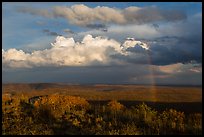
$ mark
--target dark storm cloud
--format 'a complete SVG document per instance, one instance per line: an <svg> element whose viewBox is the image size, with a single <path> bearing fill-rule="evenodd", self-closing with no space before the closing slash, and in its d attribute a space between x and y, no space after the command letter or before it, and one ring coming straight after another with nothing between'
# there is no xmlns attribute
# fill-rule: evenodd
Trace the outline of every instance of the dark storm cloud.
<svg viewBox="0 0 204 137"><path fill-rule="evenodd" d="M134 46L136 47L130 47L125 50L127 51L135 53L146 54L149 52L143 48L139 46Z"/></svg>
<svg viewBox="0 0 204 137"><path fill-rule="evenodd" d="M119 60L123 62L127 62L129 63L141 65L142 64L149 64L149 56L147 54L139 53L137 50L137 53L129 55L115 54L111 55L112 58L115 59ZM134 52L134 50L132 51L130 51L130 49L128 50L131 52Z"/></svg>
<svg viewBox="0 0 204 137"><path fill-rule="evenodd" d="M123 66L105 66L75 67L60 67L62 68L54 67L41 67L29 69L8 69L2 72L2 77L3 83L10 82L24 82L28 83L33 82L62 82L76 84L95 84L95 83L114 84L155 84L155 82L158 84L202 84L202 77L201 73L183 72L178 73L174 73L170 75L161 71L154 66L146 65L135 65L131 64L127 66L121 65Z"/></svg>
<svg viewBox="0 0 204 137"><path fill-rule="evenodd" d="M186 22L175 25L168 30L168 28L162 27L164 28L159 28L161 32L165 32L166 35L163 34L163 36L157 38L149 39L144 39L140 41L145 41L150 47L148 52L143 52L135 47L133 48L129 48L128 51L136 54L134 56L130 57L132 56L119 56L120 59L128 62L135 63L145 64L148 63L155 65L165 65L177 63L189 63L193 61L197 62L198 63L202 63L202 22L201 18L194 17L190 17ZM146 61L149 60L149 62ZM140 60L137 59L142 59Z"/></svg>
<svg viewBox="0 0 204 137"><path fill-rule="evenodd" d="M150 46L149 50L146 50L140 46L130 47L125 50L130 53L127 55L119 54L115 54L111 55L112 58L125 62L127 62L135 64L143 64L162 65L166 65L178 63L190 63L194 61L198 63L202 63L202 38L200 37L186 37L166 36L151 40L145 40L148 45L150 45Z"/></svg>
<svg viewBox="0 0 204 137"><path fill-rule="evenodd" d="M154 44L152 43L149 51L146 51L140 47L129 48L128 51L136 54L129 56L122 56L124 57L117 55L116 59L117 58L124 59L128 62L134 63L137 64L146 64L161 65L165 65L177 63L189 63L193 60L199 63L202 63L202 44L200 39L198 38L185 40L184 38L174 38L170 37L169 40L166 36L165 39L160 38L154 41L158 41Z"/></svg>
<svg viewBox="0 0 204 137"><path fill-rule="evenodd" d="M14 71L6 72L9 71L3 72L3 80L7 80L8 79L13 82L17 81L22 82L32 82L37 81L44 82L42 81L53 82L58 82L77 83L116 83L123 82L128 79L128 72L123 71L127 68L123 67L76 67L52 68L47 67L43 68L39 68L33 68L32 70L26 69L19 69L18 71ZM113 74L112 69L115 70ZM21 74L21 77L18 75ZM120 73L120 75L117 74ZM19 77L20 77L20 78L16 78Z"/></svg>
<svg viewBox="0 0 204 137"><path fill-rule="evenodd" d="M157 41L156 43L151 45L150 50L151 50L150 55L152 62L152 64L159 65L165 65L170 64L182 62L180 63L188 63L192 61L193 60L199 62L197 63L201 63L202 61L202 39L198 37L185 38L165 37L165 39L160 38L155 41Z"/></svg>
<svg viewBox="0 0 204 137"><path fill-rule="evenodd" d="M59 68L55 67L41 67L29 69L15 69L17 70L10 69L3 71L3 82L8 82L6 81L15 82L57 82L76 83L88 84L91 83L102 83L106 84L108 83L113 84L128 83L132 82L133 84L134 82L141 83L150 83L149 79L143 79L141 78L145 75L149 75L150 73L148 66L146 65L142 66L131 65L127 66L103 66L97 67L99 66L83 67L63 67ZM155 71L155 74L165 75L164 73ZM137 80L132 80L133 77L137 77Z"/></svg>
<svg viewBox="0 0 204 137"><path fill-rule="evenodd" d="M61 21L64 19L68 21L68 25L53 24L51 28L49 24L42 22L35 22L42 28L47 28L49 25L49 29L41 30L45 35L54 36L60 35L56 31L60 28L60 32L68 34L74 38L66 37L57 37L55 43L54 40L47 41L47 48L41 49L29 52L22 50L17 50L13 49L2 51L2 78L3 82L55 82L78 83L104 83L119 84L124 83L151 84L154 79L156 83L169 84L202 84L202 20L202 13L197 14L195 18L187 8L182 10L188 10L189 16L187 17L185 12L177 10L173 6L171 10L161 9L158 7L139 7L133 6L123 9L103 6L91 7L81 4L77 4L70 6L57 6L50 9L46 8L42 9L31 7L20 7L16 10L22 14L26 13L38 16L34 22L43 17L53 20ZM127 37L134 37L136 41L140 41L147 44L149 49L143 47L145 45L128 45L123 47ZM84 33L91 34L84 38ZM101 36L108 37L104 40ZM71 29L63 29L69 27ZM36 45L40 45L37 41ZM75 33L78 36L75 38ZM49 46L52 42L52 47ZM79 32L85 30L86 32Z"/></svg>

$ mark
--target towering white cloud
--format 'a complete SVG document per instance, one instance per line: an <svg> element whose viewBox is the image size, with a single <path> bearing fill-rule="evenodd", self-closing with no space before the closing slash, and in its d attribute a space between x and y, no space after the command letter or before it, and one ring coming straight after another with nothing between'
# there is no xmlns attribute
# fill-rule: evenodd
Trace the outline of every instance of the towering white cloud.
<svg viewBox="0 0 204 137"><path fill-rule="evenodd" d="M145 50L149 49L145 43L139 41L133 40L127 40L122 44L112 39L104 38L100 36L96 37L92 37L92 35L86 35L81 42L77 42L72 38L66 38L62 36L57 36L55 42L50 44L53 46L49 49L35 51L31 53L26 53L22 50L10 49L6 51L2 50L2 58L3 66L16 68L27 67L25 68L40 66L86 66L98 64L106 65L112 63L121 63L117 59L113 59L112 56L117 54L118 55L126 55L124 56L132 55L128 50L127 52L128 47L134 47L139 46Z"/></svg>
<svg viewBox="0 0 204 137"><path fill-rule="evenodd" d="M140 41L138 41L133 38L127 38L127 39L123 44L123 48L126 49L131 47L135 47L137 45L145 49L145 50L149 50L149 46L146 44Z"/></svg>

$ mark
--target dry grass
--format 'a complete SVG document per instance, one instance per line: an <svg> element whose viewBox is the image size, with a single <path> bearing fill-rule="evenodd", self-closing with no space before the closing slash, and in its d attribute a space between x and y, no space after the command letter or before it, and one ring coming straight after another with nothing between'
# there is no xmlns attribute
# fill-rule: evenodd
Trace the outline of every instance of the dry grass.
<svg viewBox="0 0 204 137"><path fill-rule="evenodd" d="M20 84L18 85L10 84L8 85L3 85L3 93L24 94L28 95L29 97L36 96L54 94L73 95L82 97L88 100L115 100L138 101L161 102L202 102L202 88L200 87L178 87L156 86L148 86L126 85L95 85L91 86L75 85L69 85L47 84L35 84L30 85L28 84Z"/></svg>

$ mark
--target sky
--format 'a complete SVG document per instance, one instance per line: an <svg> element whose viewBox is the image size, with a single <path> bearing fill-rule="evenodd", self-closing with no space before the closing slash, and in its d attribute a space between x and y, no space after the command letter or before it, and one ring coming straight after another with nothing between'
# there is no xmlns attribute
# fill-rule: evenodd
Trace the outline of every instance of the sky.
<svg viewBox="0 0 204 137"><path fill-rule="evenodd" d="M202 2L100 2L27 2L3 2L2 8L2 83L39 83L37 82L50 83L93 84L121 84L176 85L202 85Z"/></svg>

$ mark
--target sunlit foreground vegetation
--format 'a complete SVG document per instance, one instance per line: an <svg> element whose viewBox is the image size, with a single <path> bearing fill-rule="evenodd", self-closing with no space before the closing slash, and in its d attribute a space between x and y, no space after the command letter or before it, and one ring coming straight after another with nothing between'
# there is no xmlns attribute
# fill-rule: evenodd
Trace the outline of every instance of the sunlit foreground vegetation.
<svg viewBox="0 0 204 137"><path fill-rule="evenodd" d="M24 95L17 95L13 96L3 95L2 102L2 131L3 135L73 135L150 135L157 134L155 135L170 134L202 134L202 114L200 113L185 114L174 109L170 109L160 112L151 108L144 103L128 108L122 104L115 100L110 101L105 105L90 104L87 100L81 97L64 95L58 95L54 94L35 98L30 98Z"/></svg>

